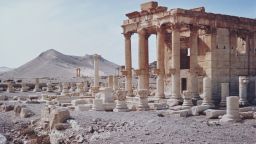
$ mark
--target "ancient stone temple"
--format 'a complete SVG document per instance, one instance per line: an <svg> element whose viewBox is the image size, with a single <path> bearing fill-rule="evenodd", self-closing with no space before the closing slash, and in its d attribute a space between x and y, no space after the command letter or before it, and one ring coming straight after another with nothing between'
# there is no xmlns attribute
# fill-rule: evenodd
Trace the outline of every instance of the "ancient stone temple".
<svg viewBox="0 0 256 144"><path fill-rule="evenodd" d="M204 77L209 77L212 89L211 96L214 102L220 102L221 98L221 83L229 83L230 95L239 95L239 76L249 76L248 93L248 101L252 101L255 96L256 55L256 20L252 19L206 12L204 7L189 9L183 9L179 8L168 10L167 7L159 6L157 2L148 2L141 5L141 10L125 14L129 18L123 21L122 25L125 42L125 68L124 73L126 77L126 89L130 94L132 90L132 51L131 38L133 34L138 34L138 69L134 71L138 76L138 89L149 89L149 61L148 40L151 35L156 35L157 39L156 49L157 63L157 69L154 71L157 76L157 88L156 97L162 98L166 97L164 90L170 90L171 94L171 98L180 101L182 97L181 93L186 90L188 95L189 93L193 99L199 99L199 93L202 93L203 85L202 81ZM167 78L171 80L170 84L166 82Z"/></svg>

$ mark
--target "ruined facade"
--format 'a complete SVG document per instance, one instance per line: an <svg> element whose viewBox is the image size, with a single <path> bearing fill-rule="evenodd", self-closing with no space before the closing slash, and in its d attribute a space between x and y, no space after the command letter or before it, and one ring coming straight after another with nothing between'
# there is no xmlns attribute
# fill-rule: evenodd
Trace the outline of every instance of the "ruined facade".
<svg viewBox="0 0 256 144"><path fill-rule="evenodd" d="M178 100L181 99L181 93L186 89L195 100L202 91L202 83L203 77L207 76L211 79L212 91L212 98L215 102L219 102L221 98L221 83L229 83L230 95L238 95L239 85L238 76L248 76L250 79L248 89L249 101L253 100L255 96L256 54L256 20L252 19L226 15L210 13L206 12L203 7L187 10L178 8L169 10L165 7L159 6L157 2L149 2L141 5L141 10L132 12L127 14L128 19L124 21L122 27L125 40L125 69L123 73L126 77L126 90L128 90L128 95L132 95L132 78L133 74L132 67L132 50L137 50L132 48L131 41L131 36L138 33L138 56L139 60L138 63L139 69L133 72L139 77L138 82L138 89L148 89L149 77L149 62L148 39L150 35L157 35L157 41L156 47L157 55L157 69L154 71L157 76L157 89L156 96L160 98L165 98L164 90L171 90L171 97Z"/></svg>

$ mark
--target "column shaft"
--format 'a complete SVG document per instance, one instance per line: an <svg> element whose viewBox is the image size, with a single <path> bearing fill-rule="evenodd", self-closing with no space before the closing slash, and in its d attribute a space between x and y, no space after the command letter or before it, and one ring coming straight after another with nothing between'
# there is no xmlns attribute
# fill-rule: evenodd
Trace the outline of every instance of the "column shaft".
<svg viewBox="0 0 256 144"><path fill-rule="evenodd" d="M131 35L132 34L128 33L124 35L125 37L125 69L127 72L125 86L125 90L127 91L127 95L130 96L134 95L133 94L132 89L132 58L131 43Z"/></svg>
<svg viewBox="0 0 256 144"><path fill-rule="evenodd" d="M189 77L190 76L188 84L188 91L190 91L193 99L200 99L198 91L198 77L196 71L196 69L198 65L198 58L197 60L198 54L198 35L197 28L193 28L192 26L191 30L190 39L190 73Z"/></svg>
<svg viewBox="0 0 256 144"><path fill-rule="evenodd" d="M172 35L172 62L171 64L173 69L175 69L175 73L171 76L172 84L172 98L175 99L179 100L181 99L180 88L180 33L178 29L177 28L173 28Z"/></svg>
<svg viewBox="0 0 256 144"><path fill-rule="evenodd" d="M149 87L149 77L148 56L148 36L146 34L145 30L140 30L142 31L138 32L139 36L139 49L138 53L139 67L140 72L139 76L138 89L148 89Z"/></svg>
<svg viewBox="0 0 256 144"><path fill-rule="evenodd" d="M164 32L162 28L159 28L157 32L157 68L159 71L157 78L157 91L156 96L160 98L164 98Z"/></svg>

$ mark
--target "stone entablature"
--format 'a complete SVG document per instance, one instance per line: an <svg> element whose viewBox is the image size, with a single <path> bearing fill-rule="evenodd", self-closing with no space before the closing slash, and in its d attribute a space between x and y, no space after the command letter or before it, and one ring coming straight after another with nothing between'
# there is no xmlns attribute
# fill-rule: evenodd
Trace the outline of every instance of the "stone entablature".
<svg viewBox="0 0 256 144"><path fill-rule="evenodd" d="M151 8L151 9L147 11L143 10L139 12L137 11L126 14L128 18L126 21L125 19L122 26L123 28L123 33L131 32L136 33L138 29L146 28L149 29L151 33L156 33L155 27L157 26L174 24L178 24L186 26L189 25L196 25L202 28L210 28L208 27L220 28L237 29L245 31L254 32L256 31L256 20L254 19L239 17L227 15L210 13L206 12L203 7L188 10L179 8L175 9L172 9L168 11L166 7L156 6ZM151 3L153 2L148 2Z"/></svg>

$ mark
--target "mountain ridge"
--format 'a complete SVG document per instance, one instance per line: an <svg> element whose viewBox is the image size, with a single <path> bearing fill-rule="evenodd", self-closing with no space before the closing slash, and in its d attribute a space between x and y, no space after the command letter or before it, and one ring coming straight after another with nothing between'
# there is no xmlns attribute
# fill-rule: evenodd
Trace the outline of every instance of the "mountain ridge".
<svg viewBox="0 0 256 144"><path fill-rule="evenodd" d="M62 78L71 78L76 76L75 69L80 67L81 71L81 76L89 76L89 77L93 76L94 71L94 67L93 65L94 61L93 59L93 55L76 56L66 55L53 49L48 49L50 50L45 51L40 54L35 58L19 67L10 71L0 74L0 78L4 79L23 78L39 78L43 77L56 78L64 79ZM105 59L101 56L100 55L99 66L100 70L100 74L101 76L105 76L115 74L116 69L120 66L116 64Z"/></svg>

